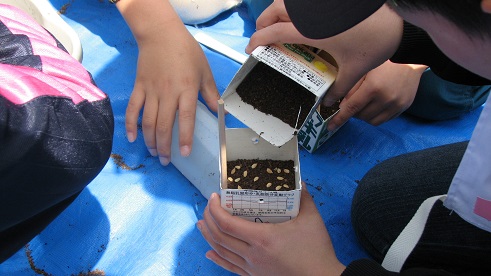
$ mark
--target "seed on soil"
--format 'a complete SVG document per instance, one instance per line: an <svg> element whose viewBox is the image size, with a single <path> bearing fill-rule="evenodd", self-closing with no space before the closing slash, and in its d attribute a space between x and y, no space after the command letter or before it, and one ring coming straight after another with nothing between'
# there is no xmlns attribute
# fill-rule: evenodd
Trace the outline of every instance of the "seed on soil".
<svg viewBox="0 0 491 276"><path fill-rule="evenodd" d="M277 185L275 189L277 190L277 191L281 189L283 187L279 185L278 187Z"/></svg>
<svg viewBox="0 0 491 276"><path fill-rule="evenodd" d="M231 171L231 174L233 174L237 171L236 170L234 167Z"/></svg>
<svg viewBox="0 0 491 276"><path fill-rule="evenodd" d="M291 171L295 169L293 160L276 160L268 159L264 160L258 159L237 159L239 160L227 161L227 175L228 183L227 187L230 189L238 189L238 186L245 190L254 190L275 191L277 186L280 186L280 191L291 190L295 188L295 175L292 173L285 173L284 169ZM287 184L290 188L286 188L283 184ZM235 174L231 174L233 170Z"/></svg>
<svg viewBox="0 0 491 276"><path fill-rule="evenodd" d="M291 172L287 169L282 170L285 172L283 173L289 173Z"/></svg>
<svg viewBox="0 0 491 276"><path fill-rule="evenodd" d="M285 184L283 184L283 187L288 189L289 187L289 185Z"/></svg>

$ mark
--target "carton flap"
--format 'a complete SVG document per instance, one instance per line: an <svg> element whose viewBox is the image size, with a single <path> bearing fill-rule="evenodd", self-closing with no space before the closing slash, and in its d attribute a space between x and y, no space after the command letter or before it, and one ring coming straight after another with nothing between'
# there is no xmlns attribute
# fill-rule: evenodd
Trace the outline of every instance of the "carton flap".
<svg viewBox="0 0 491 276"><path fill-rule="evenodd" d="M332 65L318 56L306 47L302 45L290 44L277 44L266 46L261 46L255 49L251 55L257 60L265 63L303 86L314 94L319 98L323 96L334 81L338 70Z"/></svg>
<svg viewBox="0 0 491 276"><path fill-rule="evenodd" d="M225 100L225 109L254 131L260 136L275 146L282 146L293 138L295 134L295 130L279 119L270 115L264 113L254 108L253 106L243 102L236 92L227 96Z"/></svg>

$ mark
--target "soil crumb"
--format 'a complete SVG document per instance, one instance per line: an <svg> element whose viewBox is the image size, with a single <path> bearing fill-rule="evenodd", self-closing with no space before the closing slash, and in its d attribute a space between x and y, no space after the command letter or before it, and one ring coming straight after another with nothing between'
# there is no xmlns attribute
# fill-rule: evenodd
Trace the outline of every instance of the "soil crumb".
<svg viewBox="0 0 491 276"><path fill-rule="evenodd" d="M117 166L125 170L136 170L141 168L145 166L142 164L139 165L135 167L131 167L127 165L124 161L123 157L121 155L112 153L110 156L114 161Z"/></svg>

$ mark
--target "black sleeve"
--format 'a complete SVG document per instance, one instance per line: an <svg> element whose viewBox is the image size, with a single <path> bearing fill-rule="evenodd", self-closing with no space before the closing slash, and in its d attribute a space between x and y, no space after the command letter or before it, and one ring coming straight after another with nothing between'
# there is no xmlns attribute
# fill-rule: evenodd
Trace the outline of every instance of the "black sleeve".
<svg viewBox="0 0 491 276"><path fill-rule="evenodd" d="M395 63L414 64L423 64L429 66L434 73L443 79L455 83L467 85L486 85L491 84L491 81L477 75L463 68L448 58L433 42L427 33L422 29L410 24L411 23L404 22L404 27L403 36L399 48L390 60Z"/></svg>
<svg viewBox="0 0 491 276"><path fill-rule="evenodd" d="M390 276L394 275L415 276L448 276L455 275L443 270L438 269L420 268L412 268L404 270L399 273L391 272L384 269L381 265L374 261L369 259L360 259L354 261L347 266L345 270L341 275L344 276L381 276L385 275Z"/></svg>

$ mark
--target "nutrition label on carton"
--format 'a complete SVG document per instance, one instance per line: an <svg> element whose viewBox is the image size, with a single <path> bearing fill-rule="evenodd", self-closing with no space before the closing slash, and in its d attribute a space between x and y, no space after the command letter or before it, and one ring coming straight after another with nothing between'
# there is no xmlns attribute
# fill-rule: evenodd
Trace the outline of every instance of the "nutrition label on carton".
<svg viewBox="0 0 491 276"><path fill-rule="evenodd" d="M312 92L323 92L326 90L325 86L329 82L322 75L316 72L311 68L305 65L306 63L310 63L314 61L315 57L313 53L307 51L306 48L291 44L285 44L284 48L280 48L272 46L265 46L259 51L253 53L256 59L267 64L287 76L288 76ZM297 61L299 54L306 62L305 64ZM323 67L327 68L326 64L322 64ZM297 55L297 59L293 57Z"/></svg>
<svg viewBox="0 0 491 276"><path fill-rule="evenodd" d="M231 190L226 192L225 197L225 207L232 210L233 215L247 216L278 215L284 215L294 207L294 193L284 192L275 192L251 190Z"/></svg>

